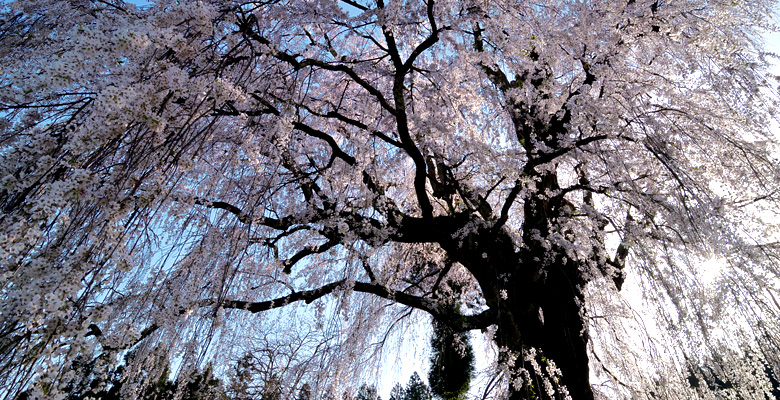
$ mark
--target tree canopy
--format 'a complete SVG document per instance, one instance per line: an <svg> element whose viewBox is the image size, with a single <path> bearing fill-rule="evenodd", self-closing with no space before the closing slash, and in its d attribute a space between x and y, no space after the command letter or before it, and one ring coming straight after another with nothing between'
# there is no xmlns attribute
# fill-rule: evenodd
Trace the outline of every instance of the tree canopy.
<svg viewBox="0 0 780 400"><path fill-rule="evenodd" d="M764 369L780 365L779 175L775 134L778 80L766 72L773 55L763 48L760 34L774 28L773 0L537 0L245 0L155 1L141 8L119 0L18 0L0 3L0 388L0 395L9 399L25 391L58 398L78 374L71 368L76 360L109 373L131 349L136 357L124 369L122 390L138 390L129 374L162 346L186 366L211 362L218 377L249 348L258 359L271 360L258 338L286 327L282 321L306 321L319 336L287 357L279 382L311 384L306 393L317 399L358 385L393 334L427 315L454 333L480 329L495 349L486 396L506 399L707 398L745 387L757 395L773 391ZM688 375L725 347L717 362L732 386L715 389L688 383Z"/></svg>

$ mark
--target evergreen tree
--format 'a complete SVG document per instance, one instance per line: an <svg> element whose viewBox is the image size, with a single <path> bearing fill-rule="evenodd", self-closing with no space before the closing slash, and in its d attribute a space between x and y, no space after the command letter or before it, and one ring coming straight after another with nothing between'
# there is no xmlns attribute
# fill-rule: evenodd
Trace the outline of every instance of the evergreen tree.
<svg viewBox="0 0 780 400"><path fill-rule="evenodd" d="M404 392L404 400L432 400L432 395L430 390L428 386L424 383L416 372L410 377L409 383L408 382Z"/></svg>
<svg viewBox="0 0 780 400"><path fill-rule="evenodd" d="M360 388L356 397L355 396L355 400L382 400L378 395L377 388L373 385L370 386L364 383Z"/></svg>
<svg viewBox="0 0 780 400"><path fill-rule="evenodd" d="M466 397L474 368L474 356L468 333L456 333L441 322L433 321L433 335L431 341L432 352L431 359L431 367L428 377L432 393L444 400L462 400Z"/></svg>
<svg viewBox="0 0 780 400"><path fill-rule="evenodd" d="M433 334L431 340L432 353L430 360L431 367L428 377L432 393L444 400L464 400L469 388L472 374L474 369L474 358L473 349L467 332L455 332L442 321L433 319ZM444 286L452 292L452 297L445 297L445 301L449 300L449 307L454 314L460 313L460 304L464 288L455 282L448 280Z"/></svg>
<svg viewBox="0 0 780 400"><path fill-rule="evenodd" d="M400 383L396 383L396 384L391 391L389 400L404 400L405 394L404 389L401 385Z"/></svg>

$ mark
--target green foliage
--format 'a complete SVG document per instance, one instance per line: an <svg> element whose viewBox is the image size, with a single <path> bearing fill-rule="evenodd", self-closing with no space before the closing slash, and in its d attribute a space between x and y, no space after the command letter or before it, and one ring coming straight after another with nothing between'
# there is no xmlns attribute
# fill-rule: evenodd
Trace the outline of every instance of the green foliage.
<svg viewBox="0 0 780 400"><path fill-rule="evenodd" d="M430 390L428 386L424 383L416 372L410 377L409 383L408 382L404 392L404 400L430 400L433 398Z"/></svg>
<svg viewBox="0 0 780 400"><path fill-rule="evenodd" d="M433 400L433 394L428 386L421 379L417 372L414 372L410 378L405 388L398 383L391 389L389 400Z"/></svg>
<svg viewBox="0 0 780 400"><path fill-rule="evenodd" d="M396 384L391 391L389 400L404 400L405 391L404 390L400 383L396 383Z"/></svg>
<svg viewBox="0 0 780 400"><path fill-rule="evenodd" d="M440 321L433 320L433 334L431 340L432 351L430 361L431 366L428 377L432 393L443 400L464 400L469 389L472 375L474 371L474 353L468 334L464 332L456 332ZM449 281L445 284L456 294L450 305L453 313L459 313L459 301L462 288Z"/></svg>
<svg viewBox="0 0 780 400"><path fill-rule="evenodd" d="M360 388L356 397L355 396L355 400L381 400L378 394L376 387L374 385L368 386L370 385L363 384Z"/></svg>
<svg viewBox="0 0 780 400"><path fill-rule="evenodd" d="M441 323L434 322L433 336L431 340L432 351L431 360L431 367L428 378L433 393L444 400L462 400L466 398L474 368L474 356L472 347L467 333L456 333Z"/></svg>

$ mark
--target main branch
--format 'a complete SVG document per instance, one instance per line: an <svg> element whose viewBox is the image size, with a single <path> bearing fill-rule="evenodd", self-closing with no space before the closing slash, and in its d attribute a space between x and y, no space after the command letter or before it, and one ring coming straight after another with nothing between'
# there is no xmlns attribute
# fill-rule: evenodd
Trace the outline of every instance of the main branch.
<svg viewBox="0 0 780 400"><path fill-rule="evenodd" d="M495 313L490 309L474 315L463 315L453 312L447 307L440 306L436 301L426 298L412 295L385 287L376 283L354 282L350 288L356 292L371 294L382 298L429 313L438 320L443 322L456 331L465 331L475 329L484 329L495 323ZM303 301L308 304L340 289L346 290L350 289L346 280L339 280L311 290L296 292L267 301L255 302L236 300L224 300L219 303L220 307L230 309L246 310L252 313L256 313L284 307L296 302ZM200 306L207 306L215 304L215 300L207 300L199 303Z"/></svg>

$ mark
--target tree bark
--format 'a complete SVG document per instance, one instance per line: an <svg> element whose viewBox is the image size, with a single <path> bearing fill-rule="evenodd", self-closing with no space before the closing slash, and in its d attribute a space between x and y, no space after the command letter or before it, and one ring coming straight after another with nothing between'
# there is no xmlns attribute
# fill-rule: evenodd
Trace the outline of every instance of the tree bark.
<svg viewBox="0 0 780 400"><path fill-rule="evenodd" d="M526 201L524 207L523 240L525 247L518 252L517 272L509 274L512 278L507 286L507 296L503 312L499 312L498 333L498 344L517 354L519 361L528 373L521 387L511 395L511 400L530 399L558 400L566 398L566 390L573 400L593 400L593 394L589 381L589 366L587 350L588 334L584 319L584 289L587 283L580 262L572 259L552 238L551 228L558 234L559 240L568 240L566 231L560 230L570 213L568 202L559 194ZM560 190L555 172L539 173L538 189L540 193L556 193ZM550 359L560 371L560 378L551 374ZM523 359L523 352L535 348L535 355L527 360Z"/></svg>
<svg viewBox="0 0 780 400"><path fill-rule="evenodd" d="M458 241L449 234L440 235L451 239L440 242L450 257L467 267L478 281L497 324L496 344L517 356L515 367L522 366L527 372L525 383L511 394L511 400L529 399L556 400L565 398L563 385L573 400L592 400L593 396L589 381L589 366L587 350L588 335L584 320L584 288L586 283L578 263L565 257L562 249L544 247L536 240L528 242L531 246L525 250L515 251L511 238L503 229L483 228ZM552 376L547 372L550 359L560 370L560 376ZM522 356L535 348L536 355L533 359L538 367L531 360L525 361ZM556 393L549 396L543 383L546 378Z"/></svg>
<svg viewBox="0 0 780 400"><path fill-rule="evenodd" d="M547 266L545 273L533 272L534 276L526 276L507 285L514 289L507 292L507 299L498 319L497 344L517 355L516 366L522 366L527 372L523 383L509 398L513 400L547 399L556 400L565 399L563 385L573 400L592 400L593 396L589 381L589 366L587 350L588 335L583 319L583 299L582 288L584 284L575 265L563 264ZM560 369L560 377L550 373L550 360ZM531 349L535 349L535 355L526 360L523 355ZM548 394L545 380L555 394Z"/></svg>

